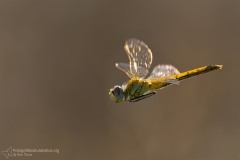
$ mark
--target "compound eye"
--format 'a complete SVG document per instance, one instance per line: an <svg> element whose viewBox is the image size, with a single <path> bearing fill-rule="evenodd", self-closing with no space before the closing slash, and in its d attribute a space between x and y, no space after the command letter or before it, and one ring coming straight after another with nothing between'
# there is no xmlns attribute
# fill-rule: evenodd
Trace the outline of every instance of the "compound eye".
<svg viewBox="0 0 240 160"><path fill-rule="evenodd" d="M120 89L121 88L117 87L115 88L114 89L114 95L119 95L120 93Z"/></svg>

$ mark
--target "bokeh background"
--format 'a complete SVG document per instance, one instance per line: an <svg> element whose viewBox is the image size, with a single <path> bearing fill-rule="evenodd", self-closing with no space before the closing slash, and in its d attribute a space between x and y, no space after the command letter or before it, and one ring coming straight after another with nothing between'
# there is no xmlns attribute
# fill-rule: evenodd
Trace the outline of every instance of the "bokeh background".
<svg viewBox="0 0 240 160"><path fill-rule="evenodd" d="M239 101L240 89L240 71L239 67L240 57L240 0L203 0L199 1L181 0L170 0L149 1L143 0L129 1L125 0L115 1L108 0L50 1L10 0L11 1L0 1L0 151L5 150L10 147L18 149L59 149L61 153L33 153L32 157L19 157L15 159L55 159L106 160L204 160L240 160L240 105ZM160 91L157 95L136 103L126 103L116 104L110 100L107 90L116 85L128 81L128 77L114 66L116 62L128 62L128 58L123 48L124 42L133 36L145 42L151 49L153 53L153 61L152 68L158 64L172 64L182 71L213 64L223 64L223 69L181 82L179 86L172 86ZM0 159L6 159L1 153Z"/></svg>

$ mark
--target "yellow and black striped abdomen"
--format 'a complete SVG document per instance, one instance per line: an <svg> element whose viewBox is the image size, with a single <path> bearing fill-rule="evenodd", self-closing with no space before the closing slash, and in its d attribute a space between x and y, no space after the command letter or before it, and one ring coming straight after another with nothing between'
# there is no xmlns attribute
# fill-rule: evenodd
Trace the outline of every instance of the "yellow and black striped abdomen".
<svg viewBox="0 0 240 160"><path fill-rule="evenodd" d="M180 73L181 74L174 75L174 77L180 81L185 79L189 78L202 74L212 71L217 70L222 68L222 65L209 65L211 66L206 66L192 70Z"/></svg>
<svg viewBox="0 0 240 160"><path fill-rule="evenodd" d="M191 70L174 75L167 77L170 79L178 79L176 80L181 81L192 77L206 73L212 71L217 70L222 68L222 65L208 65L210 66L206 66ZM170 83L164 82L166 78L165 77L161 78L152 80L152 85L151 89L159 89L172 84L173 83Z"/></svg>

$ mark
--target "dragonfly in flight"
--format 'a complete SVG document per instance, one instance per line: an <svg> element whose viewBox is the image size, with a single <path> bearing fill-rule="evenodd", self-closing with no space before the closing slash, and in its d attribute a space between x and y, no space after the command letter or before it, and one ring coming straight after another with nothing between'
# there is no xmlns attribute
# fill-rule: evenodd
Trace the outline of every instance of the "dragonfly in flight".
<svg viewBox="0 0 240 160"><path fill-rule="evenodd" d="M202 67L184 72L180 73L174 66L170 65L157 65L153 70L151 74L148 78L144 77L149 73L149 69L152 63L153 56L151 51L145 43L137 39L131 38L133 39L128 39L125 43L124 48L127 53L130 61L129 63L116 63L116 67L123 71L127 74L130 79L127 83L125 83L121 86L117 85L113 88L109 90L109 96L114 102L119 103L123 101L136 102L143 99L147 98L157 93L156 90L161 89L167 86L175 84L179 84L180 81L202 74L212 71L217 70L222 68L222 65L211 65Z"/></svg>

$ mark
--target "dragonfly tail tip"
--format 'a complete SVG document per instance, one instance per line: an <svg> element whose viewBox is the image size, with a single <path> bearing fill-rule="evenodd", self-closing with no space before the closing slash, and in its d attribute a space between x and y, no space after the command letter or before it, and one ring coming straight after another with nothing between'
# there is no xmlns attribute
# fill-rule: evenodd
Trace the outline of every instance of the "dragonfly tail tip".
<svg viewBox="0 0 240 160"><path fill-rule="evenodd" d="M215 65L219 68L217 69L222 69L223 65Z"/></svg>

